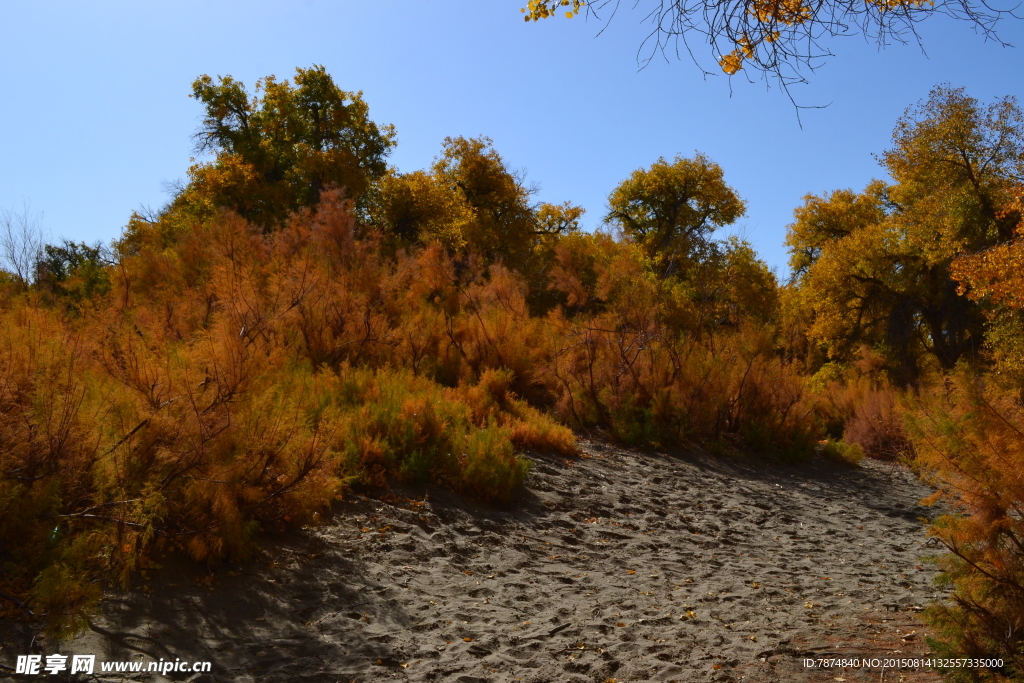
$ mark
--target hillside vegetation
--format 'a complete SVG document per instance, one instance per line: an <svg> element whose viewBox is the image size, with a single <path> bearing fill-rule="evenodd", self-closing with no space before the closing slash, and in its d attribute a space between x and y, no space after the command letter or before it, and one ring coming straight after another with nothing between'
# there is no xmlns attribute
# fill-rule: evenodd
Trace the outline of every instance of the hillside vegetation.
<svg viewBox="0 0 1024 683"><path fill-rule="evenodd" d="M5 216L7 270L0 277L0 587L5 616L45 613L51 634L68 636L84 626L105 585L121 585L153 564L154 550L178 551L204 562L250 554L263 532L317 523L349 488L378 489L393 481L444 486L483 501L512 504L535 451L577 452L572 430L597 429L619 442L660 447L691 443L792 461L813 456L905 458L957 510L931 530L953 552L943 568L954 602L930 612L949 653L1005 658L1005 670L956 674L1007 681L1024 673L1024 450L1024 335L1020 314L1022 131L1020 110L1009 98L984 107L960 90L939 87L900 121L882 161L891 181L806 198L788 231L794 275L784 285L740 239L716 240L714 232L743 216L745 203L705 155L657 160L613 188L603 231L582 232L580 207L539 203L486 138L448 138L431 168L404 174L386 165L395 131L372 121L361 95L340 90L321 66L287 80L263 79L253 95L232 78L198 78L192 93L207 112L196 140L213 160L195 164L169 205L150 216L134 215L112 248L66 242L26 251L32 237Z"/></svg>

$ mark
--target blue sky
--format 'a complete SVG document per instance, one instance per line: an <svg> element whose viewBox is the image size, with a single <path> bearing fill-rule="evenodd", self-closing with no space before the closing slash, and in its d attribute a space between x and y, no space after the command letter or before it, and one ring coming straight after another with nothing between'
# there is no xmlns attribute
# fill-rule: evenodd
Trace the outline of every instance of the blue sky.
<svg viewBox="0 0 1024 683"><path fill-rule="evenodd" d="M164 204L166 184L184 177L201 111L187 93L198 74L232 75L251 86L262 75L290 76L296 66L324 65L343 89L363 91L374 121L396 125L399 145L389 161L404 172L428 166L446 136L490 136L506 161L542 187L537 199L554 202L569 200L586 207L585 226L598 225L609 192L632 171L663 157L704 152L724 168L727 181L748 201L748 214L735 227L781 275L786 272L785 227L805 194L863 185L882 174L873 155L887 148L896 118L940 81L963 87L983 102L1004 95L1024 96L1024 21L1004 21L1000 37L1021 48L1003 48L982 39L969 26L937 17L921 26L927 57L915 44L882 50L858 37L830 42L835 57L792 93L803 104L829 106L803 112L801 130L792 104L776 87L722 75L705 78L689 61L657 59L638 71L636 53L647 31L628 1L603 34L596 36L603 24L578 18L524 24L518 11L523 0L402 0L390 3L347 0L121 2L9 1L0 6L0 84L0 208L20 210L27 204L52 236L92 242L117 237L133 209Z"/></svg>

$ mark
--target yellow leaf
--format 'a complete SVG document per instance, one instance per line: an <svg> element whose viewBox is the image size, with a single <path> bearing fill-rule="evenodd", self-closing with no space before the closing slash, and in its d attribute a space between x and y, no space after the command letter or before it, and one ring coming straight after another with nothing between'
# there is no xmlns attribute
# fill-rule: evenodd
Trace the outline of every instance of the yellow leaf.
<svg viewBox="0 0 1024 683"><path fill-rule="evenodd" d="M742 68L742 55L737 51L735 50L723 56L719 61L719 63L725 73L732 76Z"/></svg>

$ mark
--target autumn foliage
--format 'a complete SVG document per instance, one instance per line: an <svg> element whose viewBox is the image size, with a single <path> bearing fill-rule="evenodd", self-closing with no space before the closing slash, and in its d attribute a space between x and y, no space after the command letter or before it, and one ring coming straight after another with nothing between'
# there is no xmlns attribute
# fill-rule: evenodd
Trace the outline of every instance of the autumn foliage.
<svg viewBox="0 0 1024 683"><path fill-rule="evenodd" d="M382 233L356 224L349 201L329 190L315 207L297 212L279 229L269 233L230 212L197 224L168 248L157 226L136 226L130 249L105 271L110 283L104 294L63 307L34 292L11 300L4 310L1 364L3 555L27 571L15 572L4 590L34 596L33 604L64 630L78 626L96 593L89 588L96 576L124 583L155 546L181 549L200 561L250 552L259 530L313 522L349 487L433 482L484 500L507 501L527 474L529 450L575 453L574 436L560 421L579 426L604 426L624 441L667 444L734 434L767 446L804 449L812 438L800 421L801 381L770 353L770 334L748 319L731 274L760 267L741 244L726 250L719 288L700 305L653 274L641 251L607 236L574 235L554 247L548 294L565 301L540 315L531 312L524 276L469 252L458 257L436 241L389 256Z"/></svg>
<svg viewBox="0 0 1024 683"><path fill-rule="evenodd" d="M942 560L944 582L952 591L952 603L932 605L927 616L941 633L940 647L950 653L997 653L1007 661L1006 669L988 678L951 671L952 680L1019 680L1024 677L1024 478L1024 384L1021 317L1024 294L1020 280L1020 237L1023 229L1020 187L1007 183L1007 199L998 211L1001 219L1017 226L1012 238L981 251L962 255L951 264L962 294L984 307L989 339L988 356L991 364L988 372L972 372L964 367L938 383L920 401L908 418L921 465L939 488L934 498L945 500L954 511L937 522L931 531L952 553Z"/></svg>
<svg viewBox="0 0 1024 683"><path fill-rule="evenodd" d="M1024 388L1020 277L1021 194L1013 175L1024 160L1020 113L1011 99L983 108L961 91L942 87L898 123L891 150L881 157L892 181L805 198L789 231L793 278L783 287L747 243L713 234L743 216L745 205L718 165L700 153L636 170L611 192L603 231L580 231L581 207L532 202L530 189L486 138L447 138L430 168L402 174L384 164L394 131L372 123L360 95L339 90L321 67L298 71L294 83L265 78L254 97L230 77L197 79L193 93L206 109L198 144L215 158L189 169L189 182L154 216L134 215L113 248L66 242L17 253L0 279L0 592L4 614L46 614L51 633L68 636L82 627L105 585L125 585L160 550L182 552L203 563L251 554L263 533L320 522L348 490L441 486L489 504L513 504L535 453L576 454L574 430L593 430L622 443L661 447L691 444L797 461L818 451L854 463L864 456L911 461L956 512L935 523L932 533L953 552L942 564L954 601L929 612L949 653L1003 656L1017 668L991 676L1019 676L1022 599L1021 401Z"/></svg>
<svg viewBox="0 0 1024 683"><path fill-rule="evenodd" d="M449 138L431 169L402 175L381 165L393 134L371 122L360 96L340 91L320 67L298 71L294 82L264 79L253 98L231 77L197 79L193 93L207 109L198 144L216 157L189 170L189 181L158 216L134 215L113 251L66 242L40 254L34 277L7 278L0 317L0 552L6 608L46 614L52 632L64 636L81 628L104 583L125 584L136 570L150 566L153 549L177 550L205 563L252 552L261 532L317 522L345 490L402 483L443 486L484 501L509 501L528 473L530 451L576 453L572 428L600 428L624 442L667 445L703 440L723 446L744 441L783 455L809 454L814 440L800 377L774 352L775 279L746 243L713 241L709 232L742 214L743 204L723 182L721 169L702 156L640 171L618 191L612 223L631 221L621 237L579 232L577 206L531 203L529 190L486 139ZM660 203L682 188L697 212L661 216Z"/></svg>
<svg viewBox="0 0 1024 683"><path fill-rule="evenodd" d="M1024 379L1024 335L1020 270L1021 211L1020 173L1024 165L1024 117L1012 97L983 106L963 91L942 86L904 116L895 128L892 148L880 157L893 182L873 181L862 193L840 190L824 196L809 196L797 212L788 238L794 283L783 292L783 325L792 353L806 363L827 429L870 454L904 459L938 489L932 502L944 502L949 512L936 520L929 531L950 553L940 559L941 579L951 599L932 606L925 615L938 632L933 646L948 656L1001 656L1007 666L999 670L947 671L951 680L1020 680L1024 675L1022 620L1024 608L1024 544L1020 522L1024 506L1024 490L1021 486Z"/></svg>
<svg viewBox="0 0 1024 683"><path fill-rule="evenodd" d="M835 0L808 2L804 0L654 0L633 3L645 26L645 37L638 54L638 61L644 65L660 52L662 56L687 54L708 74L707 68L700 64L700 46L704 45L723 72L731 76L745 68L752 73L776 77L782 86L805 81L805 71L814 71L824 58L833 56L827 44L829 38L857 35L883 46L919 38L917 24L937 14L966 22L987 38L998 40L996 29L999 19L1012 13L1012 9L970 0L866 0L862 2ZM570 19L580 15L610 23L619 13L619 0L530 0L520 10L528 23L563 16Z"/></svg>
<svg viewBox="0 0 1024 683"><path fill-rule="evenodd" d="M1024 674L1024 591L1024 481L1020 478L1024 462L1024 412L1017 397L993 380L958 371L943 386L921 401L908 420L918 454L918 461L938 490L933 498L946 500L953 511L937 520L930 532L951 552L940 560L942 582L951 592L951 601L931 605L927 616L938 632L940 650L958 656L1003 657L1006 669L998 673L978 672L950 672L953 680L1019 680Z"/></svg>
<svg viewBox="0 0 1024 683"><path fill-rule="evenodd" d="M431 169L404 175L378 166L390 130L372 125L358 96L338 90L320 68L299 71L294 84L266 78L256 99L230 78L197 80L194 93L208 109L199 144L217 157L190 170L190 181L157 216L134 215L113 250L67 242L48 246L38 258L33 279L5 278L0 330L0 549L4 610L46 614L51 632L67 636L82 627L104 584L125 585L136 571L152 565L153 550L178 551L204 562L249 555L264 532L318 522L345 491L393 485L441 486L490 503L511 501L530 470L529 452L576 453L572 428L599 428L628 443L669 445L701 440L724 446L745 441L786 456L810 453L815 429L804 420L803 381L774 351L775 279L746 243L711 241L709 231L741 213L742 204L721 181L721 170L703 157L678 163L678 172L704 169L733 207L710 224L669 221L660 228L673 249L671 269L654 243L578 231L578 207L531 203L529 190L485 139L449 138Z"/></svg>

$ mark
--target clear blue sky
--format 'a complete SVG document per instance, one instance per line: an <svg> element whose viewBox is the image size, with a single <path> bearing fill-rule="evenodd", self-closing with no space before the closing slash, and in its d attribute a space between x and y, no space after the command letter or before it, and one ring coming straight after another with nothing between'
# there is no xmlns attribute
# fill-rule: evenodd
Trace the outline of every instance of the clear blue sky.
<svg viewBox="0 0 1024 683"><path fill-rule="evenodd" d="M964 87L983 102L1002 95L1024 96L1024 21L1006 21L1001 30L1002 39L1022 47L1006 49L985 41L968 26L939 18L921 25L927 56L915 45L879 49L857 37L830 43L836 56L793 93L802 104L829 106L803 112L801 129L790 101L776 88L718 75L705 79L690 61L658 60L638 71L635 54L647 31L628 1L601 37L601 24L577 18L525 24L518 11L524 0L402 0L388 3L347 0L117 2L7 1L0 8L0 161L0 208L20 210L27 202L52 236L92 242L116 237L134 208L164 204L166 183L184 178L201 109L187 94L198 74L232 75L251 86L262 75L290 76L296 66L324 65L343 89L363 91L374 121L396 124L399 142L390 162L405 172L429 165L445 136L490 136L505 159L542 187L538 199L555 202L570 200L587 208L586 227L598 225L609 191L633 170L665 157L702 151L723 166L727 181L749 202L748 214L736 227L781 274L785 273L784 229L803 195L847 187L858 189L882 172L872 155L887 148L896 118L940 81Z"/></svg>

